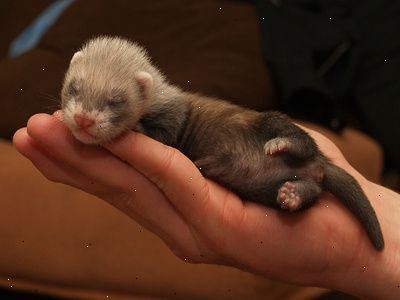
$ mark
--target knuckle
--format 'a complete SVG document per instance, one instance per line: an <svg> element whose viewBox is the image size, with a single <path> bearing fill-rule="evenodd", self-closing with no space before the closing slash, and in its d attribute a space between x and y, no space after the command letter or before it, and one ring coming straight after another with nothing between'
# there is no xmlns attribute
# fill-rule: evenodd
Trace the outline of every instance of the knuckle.
<svg viewBox="0 0 400 300"><path fill-rule="evenodd" d="M200 186L199 191L200 197L205 205L209 204L211 201L210 191L210 187L207 181L208 180L202 179L199 184Z"/></svg>
<svg viewBox="0 0 400 300"><path fill-rule="evenodd" d="M167 172L170 169L173 162L174 161L177 154L177 150L175 148L167 146L165 146L165 153L164 164L164 168Z"/></svg>
<svg viewBox="0 0 400 300"><path fill-rule="evenodd" d="M165 152L164 150L165 155L160 163L157 173L153 174L152 179L152 180L159 188L164 189L165 187L165 180L168 176L169 172L170 173L177 155L177 151L174 147L165 146Z"/></svg>

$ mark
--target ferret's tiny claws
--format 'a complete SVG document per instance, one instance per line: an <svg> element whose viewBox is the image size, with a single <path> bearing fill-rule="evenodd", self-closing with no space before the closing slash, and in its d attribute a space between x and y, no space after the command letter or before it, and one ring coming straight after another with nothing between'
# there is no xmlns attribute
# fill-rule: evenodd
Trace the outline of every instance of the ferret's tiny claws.
<svg viewBox="0 0 400 300"><path fill-rule="evenodd" d="M286 138L281 138L277 137L279 138L274 138L266 142L264 146L264 150L267 155L272 155L277 154L281 152L286 152L289 148L290 141Z"/></svg>

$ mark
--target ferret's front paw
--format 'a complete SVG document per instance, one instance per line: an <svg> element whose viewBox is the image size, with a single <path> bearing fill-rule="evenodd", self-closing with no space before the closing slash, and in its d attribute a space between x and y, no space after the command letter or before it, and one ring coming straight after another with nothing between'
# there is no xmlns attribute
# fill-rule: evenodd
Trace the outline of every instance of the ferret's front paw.
<svg viewBox="0 0 400 300"><path fill-rule="evenodd" d="M298 210L301 206L302 202L302 200L298 193L296 191L296 185L291 182L285 182L280 188L278 191L277 200L277 201L281 208L285 210L294 211Z"/></svg>
<svg viewBox="0 0 400 300"><path fill-rule="evenodd" d="M264 150L267 155L273 155L281 152L285 152L288 151L290 143L290 141L286 138L281 138L277 137L279 138L274 138L266 142L264 146Z"/></svg>

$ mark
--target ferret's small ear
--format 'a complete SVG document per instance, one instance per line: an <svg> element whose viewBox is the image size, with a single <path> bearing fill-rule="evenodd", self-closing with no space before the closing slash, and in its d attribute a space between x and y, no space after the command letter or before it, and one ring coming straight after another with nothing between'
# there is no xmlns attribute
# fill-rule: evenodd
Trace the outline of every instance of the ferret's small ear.
<svg viewBox="0 0 400 300"><path fill-rule="evenodd" d="M144 100L148 100L150 97L153 87L153 77L147 72L141 71L135 74L135 79L137 83L139 86L140 92Z"/></svg>
<svg viewBox="0 0 400 300"><path fill-rule="evenodd" d="M79 51L75 53L72 58L70 62L70 64L72 64L76 62L79 58L83 57L83 55L82 51Z"/></svg>

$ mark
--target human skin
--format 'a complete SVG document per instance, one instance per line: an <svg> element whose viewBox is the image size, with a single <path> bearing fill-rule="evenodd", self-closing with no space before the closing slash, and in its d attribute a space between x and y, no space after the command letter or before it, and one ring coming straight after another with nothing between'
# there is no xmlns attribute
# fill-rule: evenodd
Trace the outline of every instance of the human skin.
<svg viewBox="0 0 400 300"><path fill-rule="evenodd" d="M95 195L111 204L159 236L179 258L191 263L209 263L229 265L273 279L303 285L319 286L336 289L367 299L398 299L400 294L400 237L397 232L400 227L400 195L368 181L350 166L333 143L317 132L308 130L324 154L355 177L363 188L375 209L381 224L386 244L384 251L380 252L374 249L361 225L347 209L329 193L324 194L316 205L305 211L294 213L279 211L254 203L244 201L229 191L204 177L192 162L176 149L166 146L139 133L129 132L111 143L101 146L85 145L75 140L62 122L56 117L39 113L29 119L27 127L17 131L14 136L14 146L25 156L50 180L71 185Z"/></svg>

